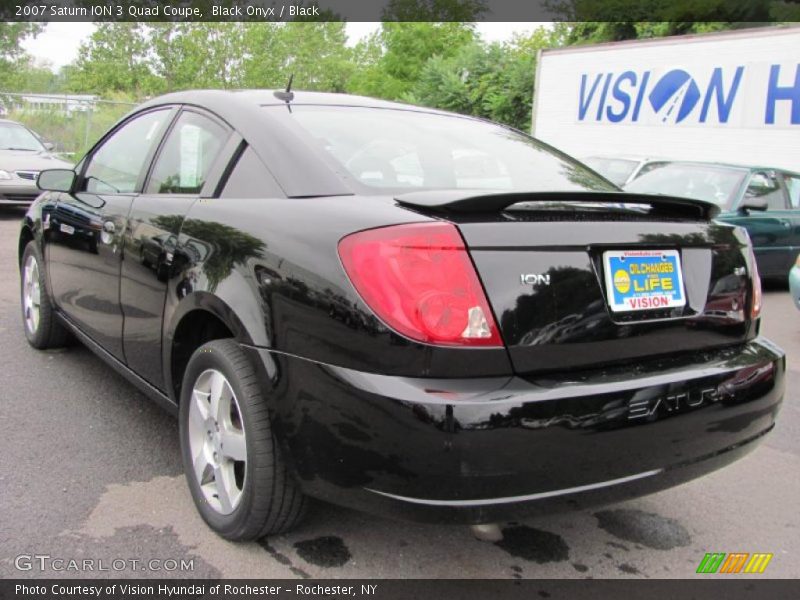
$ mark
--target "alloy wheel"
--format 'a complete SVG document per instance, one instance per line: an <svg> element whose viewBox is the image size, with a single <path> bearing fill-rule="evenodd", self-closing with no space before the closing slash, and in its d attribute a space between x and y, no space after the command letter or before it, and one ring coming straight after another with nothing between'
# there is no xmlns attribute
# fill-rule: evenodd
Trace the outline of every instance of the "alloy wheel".
<svg viewBox="0 0 800 600"><path fill-rule="evenodd" d="M227 515L234 511L242 498L247 470L246 440L240 408L232 387L226 377L219 370L209 369L200 374L194 384L189 409L189 442L192 461L192 471L208 505L220 514Z"/></svg>
<svg viewBox="0 0 800 600"><path fill-rule="evenodd" d="M23 307L25 323L28 330L31 334L35 334L38 330L40 319L40 313L41 291L39 280L39 266L35 256L31 253L26 260L23 271Z"/></svg>

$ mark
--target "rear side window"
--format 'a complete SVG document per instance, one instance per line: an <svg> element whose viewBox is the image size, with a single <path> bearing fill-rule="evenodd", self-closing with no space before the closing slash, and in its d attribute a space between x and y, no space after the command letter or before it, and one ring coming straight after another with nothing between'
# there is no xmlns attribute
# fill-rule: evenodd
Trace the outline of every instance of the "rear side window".
<svg viewBox="0 0 800 600"><path fill-rule="evenodd" d="M800 176L785 175L785 180L790 200L790 206L793 208L800 208Z"/></svg>
<svg viewBox="0 0 800 600"><path fill-rule="evenodd" d="M84 176L83 190L92 193L107 194L130 193L135 192L148 156L155 145L160 139L172 111L165 109L144 114L129 121L109 137L92 156Z"/></svg>
<svg viewBox="0 0 800 600"><path fill-rule="evenodd" d="M194 112L183 112L170 132L155 164L145 191L149 194L199 194L205 182L209 172L229 136L228 129L209 118Z"/></svg>
<svg viewBox="0 0 800 600"><path fill-rule="evenodd" d="M232 170L221 195L222 198L285 198L285 195L264 164L249 145L244 151Z"/></svg>

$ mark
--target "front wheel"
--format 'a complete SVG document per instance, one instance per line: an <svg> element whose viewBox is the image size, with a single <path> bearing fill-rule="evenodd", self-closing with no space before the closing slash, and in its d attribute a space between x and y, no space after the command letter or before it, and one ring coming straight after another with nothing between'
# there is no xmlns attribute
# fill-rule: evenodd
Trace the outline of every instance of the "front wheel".
<svg viewBox="0 0 800 600"><path fill-rule="evenodd" d="M233 540L249 540L289 530L299 522L305 510L306 500L288 469L272 432L265 399L250 361L233 339L211 341L197 349L190 359L184 378L180 402L180 437L185 472L193 499L201 515L208 525L223 537Z"/></svg>
<svg viewBox="0 0 800 600"><path fill-rule="evenodd" d="M58 319L45 287L45 279L41 255L35 243L31 240L25 248L22 260L21 283L21 303L23 324L26 337L31 346L40 349L54 348L64 346L68 340L69 336L68 332Z"/></svg>

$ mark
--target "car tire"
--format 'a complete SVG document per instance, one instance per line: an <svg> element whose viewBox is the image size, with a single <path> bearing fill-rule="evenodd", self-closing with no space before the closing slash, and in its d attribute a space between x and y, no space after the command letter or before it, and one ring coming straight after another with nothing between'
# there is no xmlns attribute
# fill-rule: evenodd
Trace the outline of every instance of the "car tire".
<svg viewBox="0 0 800 600"><path fill-rule="evenodd" d="M21 303L23 327L29 344L34 347L41 350L65 346L69 339L69 332L58 319L46 288L46 283L41 254L35 242L31 241L26 246L22 258L21 281Z"/></svg>
<svg viewBox="0 0 800 600"><path fill-rule="evenodd" d="M272 430L265 397L251 362L233 339L210 341L198 348L190 359L183 379L179 413L180 440L186 477L195 504L202 517L211 528L224 538L235 541L251 540L287 531L299 523L304 515L308 502L287 466Z"/></svg>

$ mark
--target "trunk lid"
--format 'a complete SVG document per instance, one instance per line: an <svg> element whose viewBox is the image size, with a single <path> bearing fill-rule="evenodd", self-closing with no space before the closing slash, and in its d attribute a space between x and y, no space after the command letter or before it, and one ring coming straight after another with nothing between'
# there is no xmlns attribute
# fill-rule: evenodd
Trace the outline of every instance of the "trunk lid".
<svg viewBox="0 0 800 600"><path fill-rule="evenodd" d="M751 284L747 237L743 230L708 220L716 211L704 204L681 199L670 205L670 199L623 194L581 195L578 204L537 194L531 202L521 197L509 198L510 205L496 209L504 203L492 195L496 207L488 208L486 201L457 199L460 208L455 210L433 200L410 207L423 212L442 212L459 227L485 289L516 373L527 373L599 367L633 361L742 343L755 335L755 325L750 318ZM620 255L633 274L627 288L647 286L647 279L680 285L682 294L667 296L652 291L652 297L682 298L682 305L630 310L613 300ZM675 278L660 271L675 270ZM646 268L653 273L638 276Z"/></svg>

